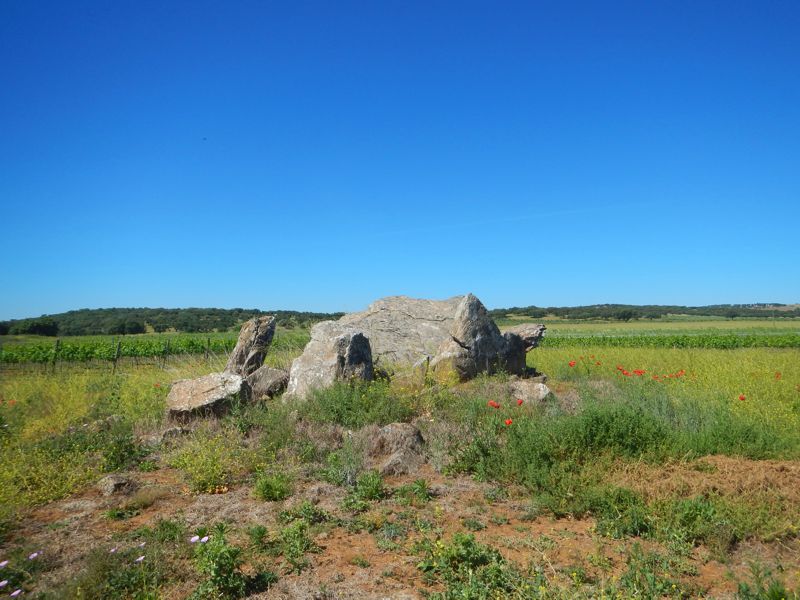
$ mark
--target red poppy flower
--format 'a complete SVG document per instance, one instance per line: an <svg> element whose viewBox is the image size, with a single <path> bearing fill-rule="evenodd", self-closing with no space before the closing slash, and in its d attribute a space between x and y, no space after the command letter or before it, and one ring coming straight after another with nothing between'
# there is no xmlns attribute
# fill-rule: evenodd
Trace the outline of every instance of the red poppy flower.
<svg viewBox="0 0 800 600"><path fill-rule="evenodd" d="M488 406L489 406L496 409L500 408L500 404L493 400L491 400L488 402Z"/></svg>
<svg viewBox="0 0 800 600"><path fill-rule="evenodd" d="M659 380L659 376L658 375L654 375L652 378L652 379L657 381Z"/></svg>
<svg viewBox="0 0 800 600"><path fill-rule="evenodd" d="M744 401L746 398L747 397L743 394L740 394L738 398L740 401Z"/></svg>
<svg viewBox="0 0 800 600"><path fill-rule="evenodd" d="M568 363L569 367L574 367L576 366L576 362L577 361L573 360Z"/></svg>
<svg viewBox="0 0 800 600"><path fill-rule="evenodd" d="M520 406L523 404L523 400L521 399L517 399L517 405Z"/></svg>
<svg viewBox="0 0 800 600"><path fill-rule="evenodd" d="M640 376L644 375L646 372L645 370L639 369L635 369L633 372L635 375Z"/></svg>
<svg viewBox="0 0 800 600"><path fill-rule="evenodd" d="M629 371L625 370L623 370L622 373L625 376L631 377L631 373Z"/></svg>
<svg viewBox="0 0 800 600"><path fill-rule="evenodd" d="M776 380L780 380L782 376L783 375L779 372L776 372L775 374L775 378Z"/></svg>
<svg viewBox="0 0 800 600"><path fill-rule="evenodd" d="M154 386L155 388L159 388L161 387L160 383L155 383Z"/></svg>
<svg viewBox="0 0 800 600"><path fill-rule="evenodd" d="M513 422L513 420L509 418L505 420L505 424L506 426L510 426Z"/></svg>
<svg viewBox="0 0 800 600"><path fill-rule="evenodd" d="M619 371L624 371L624 367L621 365L617 365L616 368Z"/></svg>
<svg viewBox="0 0 800 600"><path fill-rule="evenodd" d="M598 360L595 364L597 365L595 366L601 366L601 362L599 361Z"/></svg>
<svg viewBox="0 0 800 600"><path fill-rule="evenodd" d="M684 376L686 373L687 372L683 369L682 369L676 373L676 376L679 377Z"/></svg>

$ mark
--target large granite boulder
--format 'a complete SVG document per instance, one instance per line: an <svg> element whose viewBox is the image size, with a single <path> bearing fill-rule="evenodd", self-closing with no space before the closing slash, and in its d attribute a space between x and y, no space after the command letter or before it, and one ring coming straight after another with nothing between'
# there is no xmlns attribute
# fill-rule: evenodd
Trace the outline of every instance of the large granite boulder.
<svg viewBox="0 0 800 600"><path fill-rule="evenodd" d="M274 336L276 325L276 319L272 316L261 316L249 320L243 324L235 347L228 360L225 371L247 377L262 366L269 346Z"/></svg>
<svg viewBox="0 0 800 600"><path fill-rule="evenodd" d="M434 372L452 372L462 381L474 377L479 373L494 373L500 371L520 375L526 372L526 354L524 341L516 334L502 334L481 302L471 293L462 298L456 310L450 332L450 338L442 343L430 364Z"/></svg>
<svg viewBox="0 0 800 600"><path fill-rule="evenodd" d="M456 310L463 297L456 297L440 301L421 299L414 299L402 296L379 299L362 312L346 314L336 322L330 331L361 331L369 338L373 357L376 362L385 366L412 364L427 356L434 356L440 344L448 338Z"/></svg>
<svg viewBox="0 0 800 600"><path fill-rule="evenodd" d="M286 397L303 397L311 388L329 385L338 378L335 373L337 351L334 342L343 335L348 341L352 335L361 334L367 339L375 365L390 371L406 367L423 371L422 378L432 369L437 373L454 372L458 379L467 379L481 372L492 373L501 370L514 374L526 375L525 352L531 341L515 333L501 334L481 302L472 294L439 301L409 298L404 296L384 298L373 303L363 312L347 314L337 321L326 321L313 326L311 333L312 338L301 356L293 362Z"/></svg>
<svg viewBox="0 0 800 600"><path fill-rule="evenodd" d="M169 417L180 422L186 422L197 416L218 415L224 412L233 400L242 397L243 379L239 374L227 372L209 374L195 379L188 379L176 381L170 390L167 400Z"/></svg>
<svg viewBox="0 0 800 600"><path fill-rule="evenodd" d="M305 397L312 389L328 387L335 382L356 379L371 381L374 376L372 352L369 339L362 332L343 329L337 326L337 322L327 321L318 324L312 328L310 340L301 356L293 361L291 368L285 397Z"/></svg>

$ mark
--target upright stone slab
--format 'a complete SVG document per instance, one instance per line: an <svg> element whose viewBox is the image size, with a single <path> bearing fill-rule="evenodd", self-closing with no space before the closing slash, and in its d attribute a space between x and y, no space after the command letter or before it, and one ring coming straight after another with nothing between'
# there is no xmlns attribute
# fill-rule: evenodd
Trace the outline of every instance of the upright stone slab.
<svg viewBox="0 0 800 600"><path fill-rule="evenodd" d="M235 347L229 358L225 371L247 377L261 367L274 335L276 327L276 319L272 316L263 316L251 319L243 324Z"/></svg>

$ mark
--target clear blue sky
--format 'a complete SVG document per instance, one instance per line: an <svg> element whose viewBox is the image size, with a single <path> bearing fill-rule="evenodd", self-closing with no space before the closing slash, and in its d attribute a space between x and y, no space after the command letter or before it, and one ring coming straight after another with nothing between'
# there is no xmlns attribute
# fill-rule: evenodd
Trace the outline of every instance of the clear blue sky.
<svg viewBox="0 0 800 600"><path fill-rule="evenodd" d="M242 307L335 310L359 309L377 297L398 294L438 298L473 291L490 307L517 305L572 305L604 302L697 304L759 301L800 302L800 2L781 2L403 2L5 1L0 5L0 201L2 209L0 318L16 318L91 306Z"/></svg>

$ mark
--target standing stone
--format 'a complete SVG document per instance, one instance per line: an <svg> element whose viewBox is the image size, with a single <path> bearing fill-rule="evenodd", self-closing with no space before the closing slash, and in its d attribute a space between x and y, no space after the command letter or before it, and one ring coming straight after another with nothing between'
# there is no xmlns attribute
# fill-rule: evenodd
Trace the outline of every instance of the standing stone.
<svg viewBox="0 0 800 600"><path fill-rule="evenodd" d="M274 336L276 325L276 319L272 316L264 316L251 319L243 324L235 347L229 358L225 371L246 377L262 366L269 346Z"/></svg>
<svg viewBox="0 0 800 600"><path fill-rule="evenodd" d="M284 397L304 397L313 389L329 387L336 381L358 379L369 381L374 378L372 352L369 339L361 332L357 331L342 332L334 321L325 321L313 326L311 333L311 339L301 356L293 361L290 372L287 391Z"/></svg>

